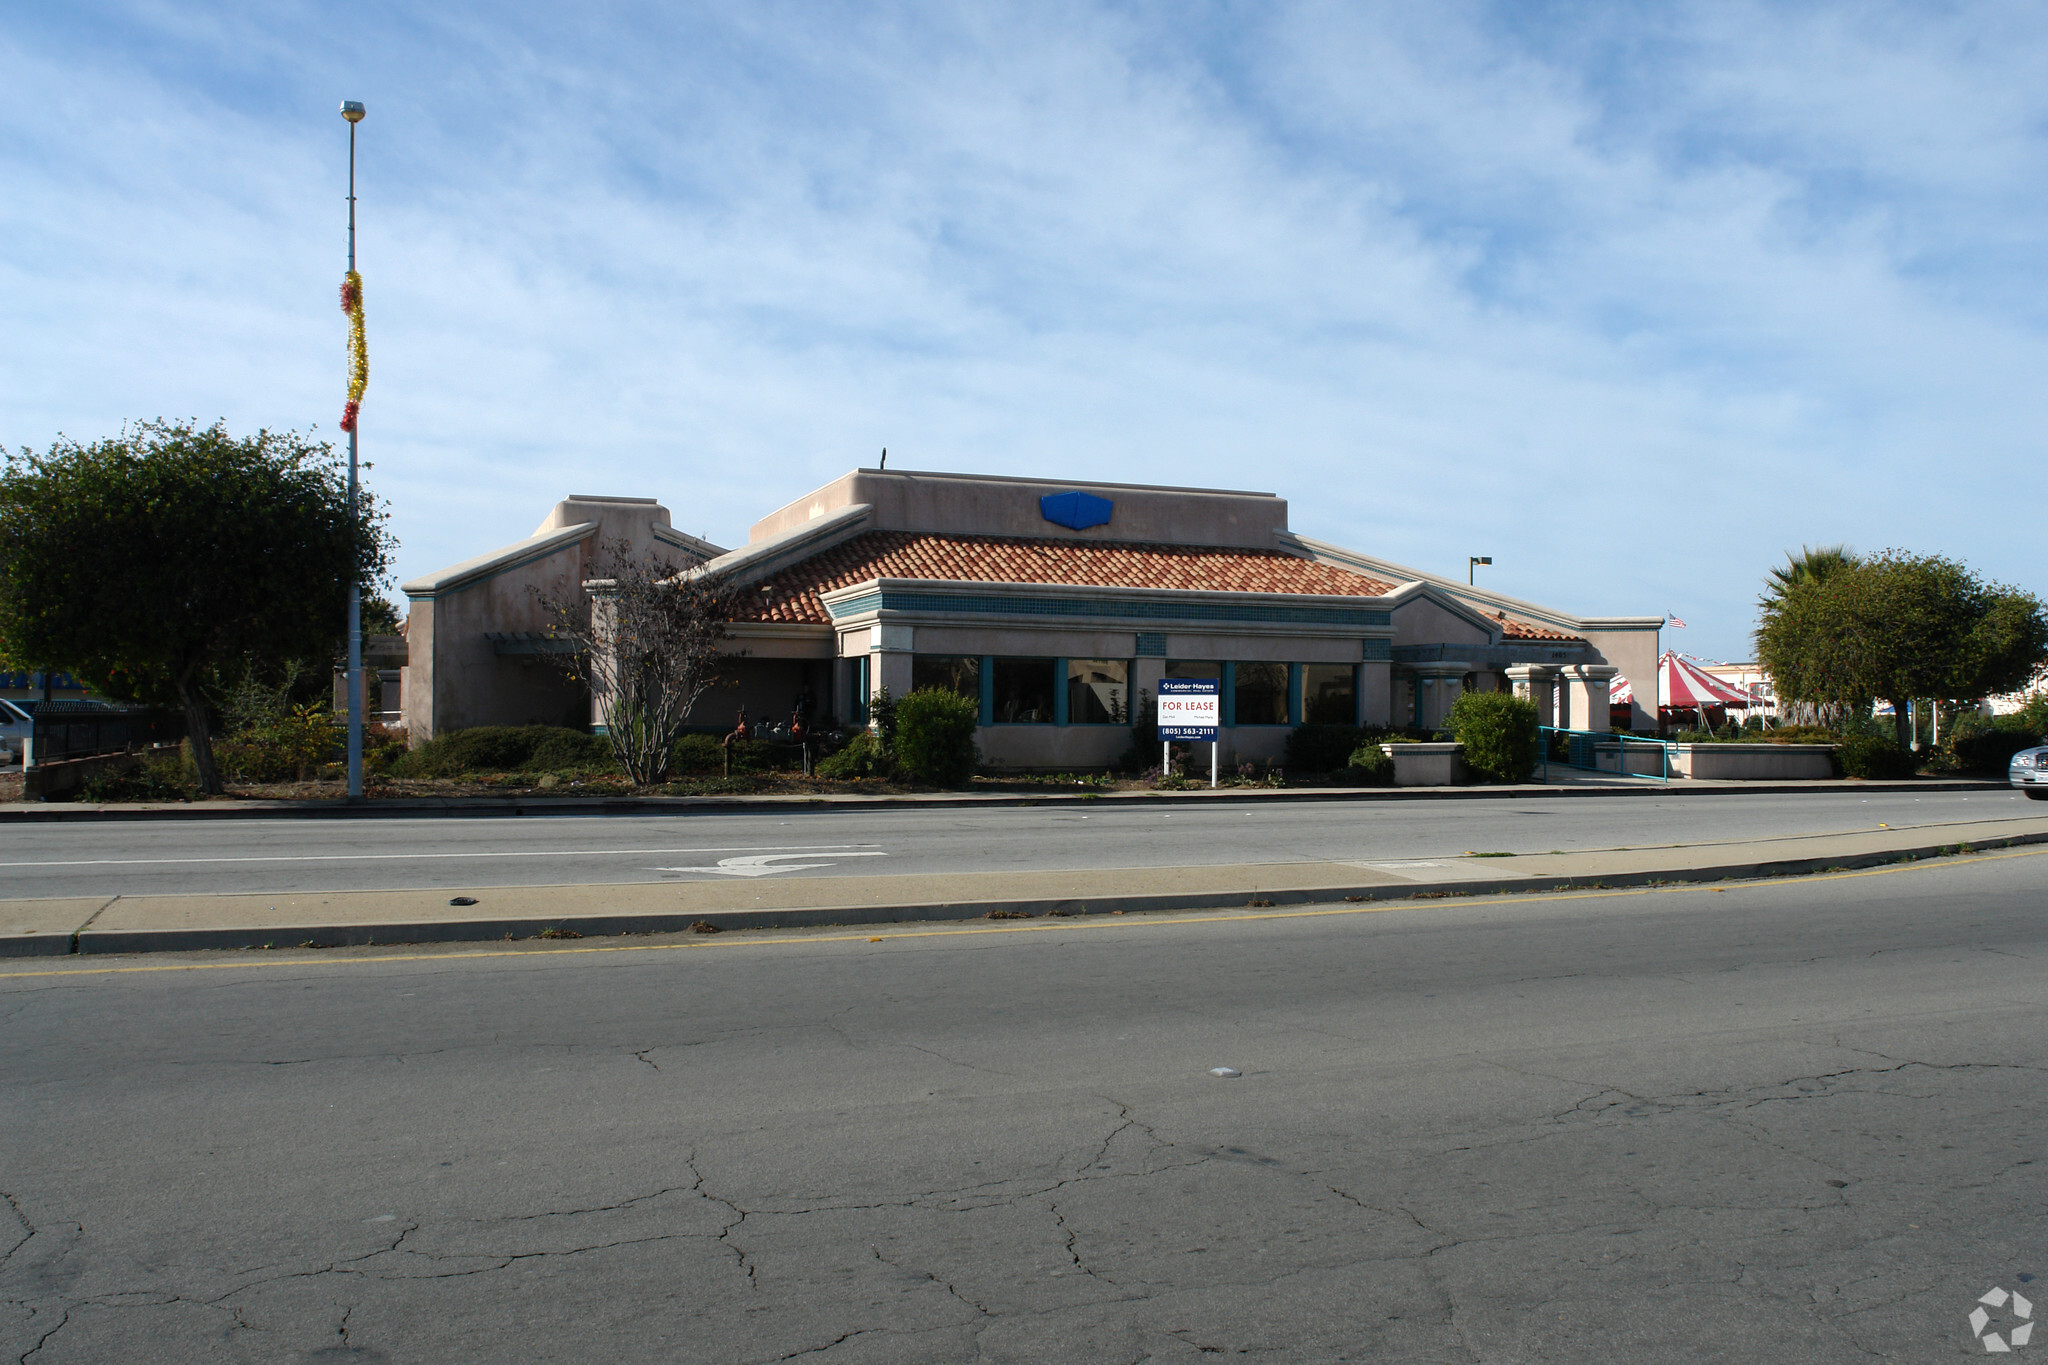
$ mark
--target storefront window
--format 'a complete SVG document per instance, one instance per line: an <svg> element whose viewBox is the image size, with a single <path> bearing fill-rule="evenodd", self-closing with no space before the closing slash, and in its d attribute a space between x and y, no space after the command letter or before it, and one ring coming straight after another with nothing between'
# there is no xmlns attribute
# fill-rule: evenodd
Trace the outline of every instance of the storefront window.
<svg viewBox="0 0 2048 1365"><path fill-rule="evenodd" d="M1054 722L1055 660L1048 658L997 658L994 662L994 720L998 723L1050 723Z"/></svg>
<svg viewBox="0 0 2048 1365"><path fill-rule="evenodd" d="M1302 666L1304 721L1314 724L1352 725L1356 723L1355 690L1355 671L1352 665L1308 664Z"/></svg>
<svg viewBox="0 0 2048 1365"><path fill-rule="evenodd" d="M1124 660L1100 660L1068 659L1067 664L1067 719L1069 724L1102 724L1125 725L1130 724L1129 699L1130 664Z"/></svg>
<svg viewBox="0 0 2048 1365"><path fill-rule="evenodd" d="M1288 666L1283 663L1261 662L1239 662L1234 667L1235 706L1232 724L1241 726L1264 725L1284 725L1288 723Z"/></svg>
<svg viewBox="0 0 2048 1365"><path fill-rule="evenodd" d="M1222 679L1222 666L1219 661L1169 660L1165 666L1163 677L1178 679Z"/></svg>
<svg viewBox="0 0 2048 1365"><path fill-rule="evenodd" d="M950 691L978 702L980 695L979 677L981 661L980 656L954 656L914 655L912 669L912 690L934 688Z"/></svg>

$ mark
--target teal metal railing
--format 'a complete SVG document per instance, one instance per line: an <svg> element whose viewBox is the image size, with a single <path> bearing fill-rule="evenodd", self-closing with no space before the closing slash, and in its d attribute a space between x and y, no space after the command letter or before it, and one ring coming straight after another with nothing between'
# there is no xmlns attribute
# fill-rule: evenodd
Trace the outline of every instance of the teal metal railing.
<svg viewBox="0 0 2048 1365"><path fill-rule="evenodd" d="M1539 726L1540 745L1543 757L1543 777L1547 782L1549 765L1555 761L1566 767L1591 771L1650 777L1668 784L1671 772L1671 745L1667 741L1642 737L1619 731L1591 731ZM1655 749L1659 756L1656 770L1630 774L1629 752L1640 752ZM1602 766L1602 749L1609 750L1617 765L1612 770ZM1553 761L1551 756L1559 737L1563 739L1564 758Z"/></svg>

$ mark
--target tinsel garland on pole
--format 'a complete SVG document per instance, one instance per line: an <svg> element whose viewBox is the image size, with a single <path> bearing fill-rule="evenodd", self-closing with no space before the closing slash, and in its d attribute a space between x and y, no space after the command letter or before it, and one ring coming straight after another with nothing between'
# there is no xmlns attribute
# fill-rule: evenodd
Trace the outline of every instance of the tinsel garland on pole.
<svg viewBox="0 0 2048 1365"><path fill-rule="evenodd" d="M340 428L345 432L355 431L361 400L367 385L368 367L364 317L362 278L358 272L351 270L346 275L340 291L341 308L350 318L349 350L350 370L347 399Z"/></svg>

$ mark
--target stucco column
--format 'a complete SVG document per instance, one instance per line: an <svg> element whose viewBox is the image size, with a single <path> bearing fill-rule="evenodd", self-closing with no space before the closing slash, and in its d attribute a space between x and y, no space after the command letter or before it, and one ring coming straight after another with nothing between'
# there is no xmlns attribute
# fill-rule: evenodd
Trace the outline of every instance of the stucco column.
<svg viewBox="0 0 2048 1365"><path fill-rule="evenodd" d="M1557 688L1560 670L1557 665L1523 664L1511 666L1504 671L1511 681L1515 695L1532 700L1537 707L1539 726L1557 726Z"/></svg>
<svg viewBox="0 0 2048 1365"><path fill-rule="evenodd" d="M1572 728L1597 732L1610 730L1609 693L1611 680L1621 671L1613 665L1570 665L1562 669L1573 724Z"/></svg>
<svg viewBox="0 0 2048 1365"><path fill-rule="evenodd" d="M1360 664L1358 676L1360 723L1367 726L1388 727L1398 722L1393 715L1393 693L1392 664L1381 661L1368 661Z"/></svg>
<svg viewBox="0 0 2048 1365"><path fill-rule="evenodd" d="M873 626L871 637L871 687L877 695L886 686L892 698L899 699L911 692L913 673L914 626L881 623Z"/></svg>
<svg viewBox="0 0 2048 1365"><path fill-rule="evenodd" d="M1411 664L1421 696L1421 727L1430 730L1439 729L1447 723L1449 714L1462 687L1463 676L1471 669L1467 662L1439 661Z"/></svg>
<svg viewBox="0 0 2048 1365"><path fill-rule="evenodd" d="M1142 714L1141 707L1147 699L1156 707L1160 681L1163 677L1167 659L1155 656L1141 656L1134 660L1130 688L1130 707L1134 725Z"/></svg>

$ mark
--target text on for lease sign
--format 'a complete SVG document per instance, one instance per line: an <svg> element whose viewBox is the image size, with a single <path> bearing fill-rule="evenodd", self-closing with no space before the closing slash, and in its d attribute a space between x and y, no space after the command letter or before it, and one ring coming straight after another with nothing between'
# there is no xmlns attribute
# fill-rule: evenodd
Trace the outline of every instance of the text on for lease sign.
<svg viewBox="0 0 2048 1365"><path fill-rule="evenodd" d="M1166 741L1215 741L1220 720L1220 679L1175 679L1169 678L1160 680L1158 696L1158 727L1160 738Z"/></svg>

